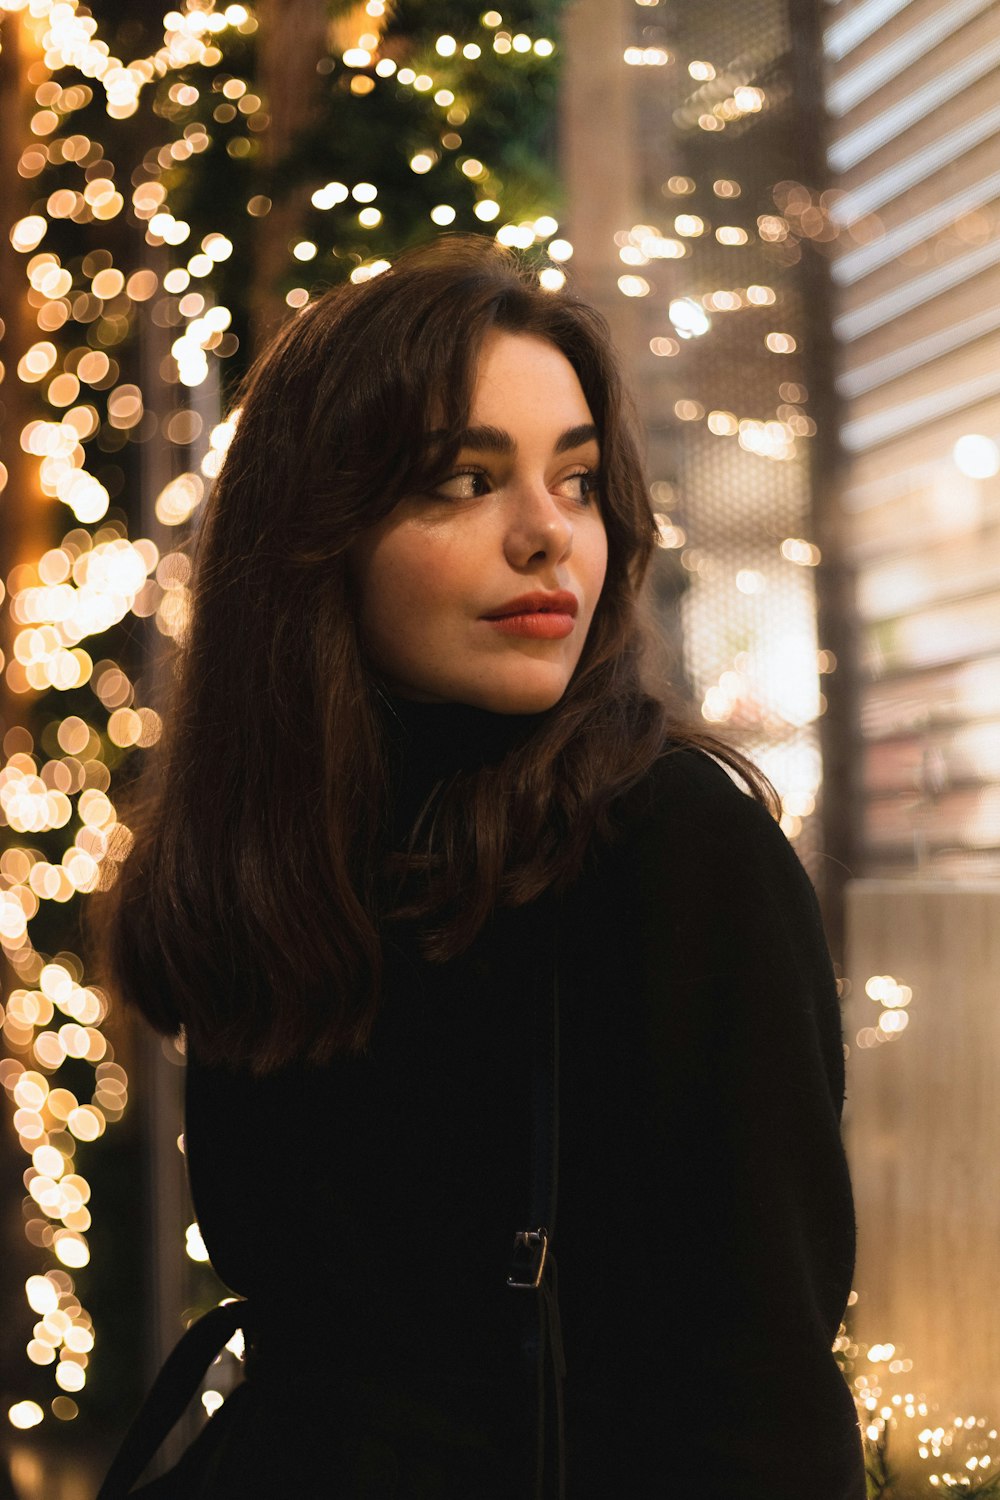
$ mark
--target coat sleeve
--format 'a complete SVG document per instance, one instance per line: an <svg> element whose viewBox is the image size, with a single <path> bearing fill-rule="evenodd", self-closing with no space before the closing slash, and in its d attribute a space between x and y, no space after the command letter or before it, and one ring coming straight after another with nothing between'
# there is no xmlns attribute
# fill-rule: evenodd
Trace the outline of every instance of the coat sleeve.
<svg viewBox="0 0 1000 1500"><path fill-rule="evenodd" d="M840 1130L846 1076L839 999L813 885L775 820L706 755L686 750L667 754L654 770L622 846L634 905L631 966L647 1097L637 1196L653 1202L641 1221L673 1291L663 1309L662 1339L684 1377L668 1386L685 1435L671 1472L687 1471L705 1500L865 1500L861 1439L853 1398L831 1351L850 1292L856 1250L853 1199Z"/></svg>

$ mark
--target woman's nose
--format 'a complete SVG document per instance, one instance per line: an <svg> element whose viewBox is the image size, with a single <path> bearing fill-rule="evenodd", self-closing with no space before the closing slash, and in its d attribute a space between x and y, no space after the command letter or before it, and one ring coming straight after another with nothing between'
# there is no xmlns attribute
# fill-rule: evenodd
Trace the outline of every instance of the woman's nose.
<svg viewBox="0 0 1000 1500"><path fill-rule="evenodd" d="M542 482L520 484L510 498L510 517L505 539L505 550L508 562L514 567L524 567L534 562L559 561L570 555L573 536L572 520L564 508Z"/></svg>

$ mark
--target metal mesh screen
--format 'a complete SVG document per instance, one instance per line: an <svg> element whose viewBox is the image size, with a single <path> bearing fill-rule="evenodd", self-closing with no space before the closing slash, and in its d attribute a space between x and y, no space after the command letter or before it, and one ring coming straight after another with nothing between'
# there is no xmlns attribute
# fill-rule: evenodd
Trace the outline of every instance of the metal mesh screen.
<svg viewBox="0 0 1000 1500"><path fill-rule="evenodd" d="M660 559L662 597L680 602L684 675L706 719L735 736L772 777L783 797L786 827L808 866L816 863L821 765L817 720L823 709L817 630L810 441L814 432L807 378L811 316L802 273L803 242L824 219L814 195L804 188L795 56L786 0L712 0L678 9L636 3L631 19L640 106L642 169L647 221L619 237L623 273L644 279L650 292L619 282L626 295L639 295L645 341L640 388L666 548Z"/></svg>

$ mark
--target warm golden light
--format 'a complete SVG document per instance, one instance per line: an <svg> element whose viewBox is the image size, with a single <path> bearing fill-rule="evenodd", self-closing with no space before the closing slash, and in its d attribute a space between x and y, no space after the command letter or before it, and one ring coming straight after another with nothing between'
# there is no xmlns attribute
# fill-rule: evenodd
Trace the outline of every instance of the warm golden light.
<svg viewBox="0 0 1000 1500"><path fill-rule="evenodd" d="M44 1414L40 1406L36 1402L27 1400L18 1402L11 1406L8 1411L8 1420L13 1427L20 1430L27 1430L41 1422Z"/></svg>
<svg viewBox="0 0 1000 1500"><path fill-rule="evenodd" d="M241 248L194 209L185 218L185 176L203 152L253 159L270 124L264 100L226 54L231 38L241 43L258 28L250 5L183 3L167 11L145 57L120 56L101 38L101 21L75 0L0 0L0 12L29 8L41 51L32 65L30 122L14 154L33 209L8 230L21 264L32 331L5 377L18 380L31 402L15 433L39 499L56 525L37 557L20 560L0 587L9 597L10 650L0 666L13 699L31 706L33 734L15 725L0 757L0 806L13 844L0 855L0 936L19 977L0 1010L5 1047L0 1073L26 1166L27 1238L53 1268L26 1281L26 1302L39 1321L23 1336L27 1360L66 1394L81 1391L96 1337L69 1274L89 1264L90 1185L77 1167L128 1105L128 1080L103 1029L108 1007L104 992L85 983L83 962L71 953L46 964L32 946L31 923L49 901L63 904L111 882L133 839L114 807L117 766L158 742L164 725L135 680L94 641L130 618L150 621L162 635L182 641L191 610L191 566L182 532L176 545L129 538L118 507L133 473L118 451L153 438L170 460L153 503L157 523L172 529L190 525L223 464L239 413L213 425L212 405L224 360L238 347L218 270ZM364 21L340 58L362 109L374 90L412 89L436 114L425 144L411 145L413 173L444 171L429 220L447 229L471 206L479 225L496 225L501 242L528 248L550 241L538 284L555 293L573 249L542 202L506 203L504 187L458 134L475 107L476 91L463 92L463 79L486 50L491 65L539 71L537 61L554 55L553 41L503 27L499 11L481 17L494 49L443 32L418 62L441 76L379 56L386 0L366 0ZM316 215L311 214L288 244L288 264L305 283L283 291L288 308L303 308L321 285L332 246ZM354 229L377 232L384 223L378 182L306 184L313 208L325 214L346 204ZM147 138L146 110L157 131L136 171L115 160L115 134L102 144L95 106L116 122L144 113L135 135ZM30 1427L48 1413L65 1422L79 1414L76 1401L61 1393L44 1407L25 1401L9 1408L12 1426ZM146 321L163 331L169 355L150 369L133 357L133 340ZM355 255L350 278L361 283L390 269L375 235L370 256ZM244 224L272 213L272 199L258 192L239 202ZM196 1224L186 1236L189 1256L208 1258ZM72 247L76 226L89 226L85 254ZM74 128L74 112L89 106L87 135ZM656 48L643 50L643 64L663 62ZM80 1082L82 1065L93 1070L93 1088ZM215 1409L220 1393L206 1392L206 1410ZM656 244L684 249L655 232Z"/></svg>

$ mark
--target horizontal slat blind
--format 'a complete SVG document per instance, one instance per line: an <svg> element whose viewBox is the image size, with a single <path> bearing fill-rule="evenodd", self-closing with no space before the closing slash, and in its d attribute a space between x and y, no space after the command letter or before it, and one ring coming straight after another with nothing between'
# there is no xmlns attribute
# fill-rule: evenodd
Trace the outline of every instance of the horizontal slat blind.
<svg viewBox="0 0 1000 1500"><path fill-rule="evenodd" d="M1000 458L1000 3L996 0L840 0L825 6L824 45L830 125L828 160L838 195L832 212L840 230L832 265L845 475L841 500L847 552L857 574L861 633L865 873L876 875L917 872L951 878L1000 872L1000 475L987 472ZM957 449L958 440L972 435L989 441Z"/></svg>

